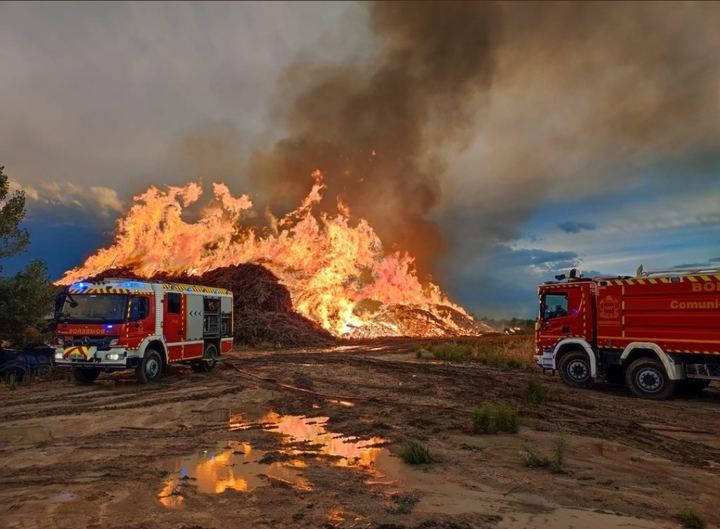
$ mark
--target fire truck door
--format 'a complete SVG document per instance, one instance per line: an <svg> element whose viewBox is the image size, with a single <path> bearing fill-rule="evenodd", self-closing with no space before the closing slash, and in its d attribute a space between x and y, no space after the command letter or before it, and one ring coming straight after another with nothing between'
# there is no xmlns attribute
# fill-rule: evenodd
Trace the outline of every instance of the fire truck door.
<svg viewBox="0 0 720 529"><path fill-rule="evenodd" d="M182 356L184 336L184 295L180 293L175 293L171 292L165 294L164 303L163 333L168 347L168 355L170 361L180 360Z"/></svg>
<svg viewBox="0 0 720 529"><path fill-rule="evenodd" d="M574 336L584 336L586 332L585 317L584 317L588 301L583 294L582 287L569 286L546 290L542 295L541 302L541 312L540 337L546 346L550 345L565 337Z"/></svg>

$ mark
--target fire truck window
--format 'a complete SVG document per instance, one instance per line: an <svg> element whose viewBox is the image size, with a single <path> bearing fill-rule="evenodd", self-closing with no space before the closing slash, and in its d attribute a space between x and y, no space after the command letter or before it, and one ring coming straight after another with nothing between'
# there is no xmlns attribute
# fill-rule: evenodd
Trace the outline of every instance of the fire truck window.
<svg viewBox="0 0 720 529"><path fill-rule="evenodd" d="M181 314L181 294L177 293L167 293L167 312L170 313Z"/></svg>
<svg viewBox="0 0 720 529"><path fill-rule="evenodd" d="M543 319L547 320L568 315L568 298L567 294L561 293L556 293L554 294L545 294L543 301Z"/></svg>
<svg viewBox="0 0 720 529"><path fill-rule="evenodd" d="M130 301L130 321L138 321L142 320L146 318L148 314L148 299L144 297L132 297Z"/></svg>

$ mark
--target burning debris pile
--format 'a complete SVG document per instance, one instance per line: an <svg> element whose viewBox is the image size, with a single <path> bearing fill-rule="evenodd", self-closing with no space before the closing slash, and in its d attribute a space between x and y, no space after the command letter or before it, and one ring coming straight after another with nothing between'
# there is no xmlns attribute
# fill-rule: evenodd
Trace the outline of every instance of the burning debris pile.
<svg viewBox="0 0 720 529"><path fill-rule="evenodd" d="M308 330L306 317L329 334L318 333L314 335L320 341L329 336L348 338L391 336L452 336L481 334L489 329L477 322L461 307L452 303L436 284L420 281L411 256L401 252L386 253L373 228L363 218L352 223L349 208L338 199L336 215L315 211L325 188L321 172L314 171L314 185L299 207L279 219L266 212L267 227L250 227L248 221L258 222L247 194L235 199L224 184L214 184L214 199L202 212L200 219L192 224L182 219L183 211L199 199L203 188L195 183L162 191L154 187L137 197L127 216L119 221L114 244L89 257L81 267L68 271L59 283L66 284L91 277L106 276L109 269L116 275L144 278L164 278L187 282L223 286L235 291L237 335L239 339L253 343L263 340L278 342L277 333L291 335L299 329ZM284 344L309 345L308 341L293 338ZM304 318L297 319L292 307Z"/></svg>

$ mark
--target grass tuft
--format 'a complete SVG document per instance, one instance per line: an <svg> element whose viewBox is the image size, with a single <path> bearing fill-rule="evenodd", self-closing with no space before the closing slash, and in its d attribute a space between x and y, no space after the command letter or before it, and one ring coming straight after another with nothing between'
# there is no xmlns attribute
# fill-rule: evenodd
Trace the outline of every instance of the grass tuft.
<svg viewBox="0 0 720 529"><path fill-rule="evenodd" d="M685 529L704 529L706 526L706 522L699 514L689 507L685 507L677 513L676 518Z"/></svg>
<svg viewBox="0 0 720 529"><path fill-rule="evenodd" d="M561 474L566 472L564 467L567 449L567 441L564 435L559 435L554 442L552 458L546 456L535 451L532 447L526 446L520 454L526 467L531 468L548 468L552 473Z"/></svg>
<svg viewBox="0 0 720 529"><path fill-rule="evenodd" d="M522 396L523 400L528 403L534 405L544 404L548 399L548 388L539 380L533 378L533 379L528 380L527 386L523 389Z"/></svg>
<svg viewBox="0 0 720 529"><path fill-rule="evenodd" d="M400 456L404 462L411 465L428 464L432 462L432 458L428 449L424 446L414 441L409 441L403 448L400 453Z"/></svg>
<svg viewBox="0 0 720 529"><path fill-rule="evenodd" d="M461 340L450 342L440 342L429 344L425 342L416 345L414 351L417 356L431 356L438 360L463 363L468 361L496 367L507 367L513 369L528 369L534 367L533 357L534 347L531 336L487 336L472 340Z"/></svg>
<svg viewBox="0 0 720 529"><path fill-rule="evenodd" d="M487 403L474 412L472 418L474 433L495 434L501 432L514 433L518 432L519 422L518 412L506 404L502 403Z"/></svg>
<svg viewBox="0 0 720 529"><path fill-rule="evenodd" d="M465 344L453 342L449 343L443 343L430 346L430 349L436 359L448 361L461 362L469 361L473 354L473 347L469 344Z"/></svg>
<svg viewBox="0 0 720 529"><path fill-rule="evenodd" d="M415 496L409 495L396 494L392 496L395 507L389 511L396 514L409 514L413 509L415 505L419 502L419 498Z"/></svg>

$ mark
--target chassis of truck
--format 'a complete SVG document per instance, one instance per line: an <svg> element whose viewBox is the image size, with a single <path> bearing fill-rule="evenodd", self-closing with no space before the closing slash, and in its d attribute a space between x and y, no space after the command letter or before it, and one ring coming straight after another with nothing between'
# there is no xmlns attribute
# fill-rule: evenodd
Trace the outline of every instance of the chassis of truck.
<svg viewBox="0 0 720 529"><path fill-rule="evenodd" d="M143 383L157 380L171 363L188 362L196 371L208 371L214 367L220 354L231 350L233 338L233 297L231 292L222 288L162 282L149 282L121 279L105 279L100 281L80 282L71 285L57 297L55 314L56 324L56 341L54 359L55 365L71 367L77 383L92 383L101 372L135 368L137 380Z"/></svg>
<svg viewBox="0 0 720 529"><path fill-rule="evenodd" d="M564 383L578 387L589 387L595 379L604 378L611 382L624 382L637 397L655 399L666 399L676 391L701 391L713 380L720 380L720 269L637 273L637 277L591 278L576 277L573 270L569 278L541 285L538 290L539 315L536 327L536 361L545 370L558 371Z"/></svg>

